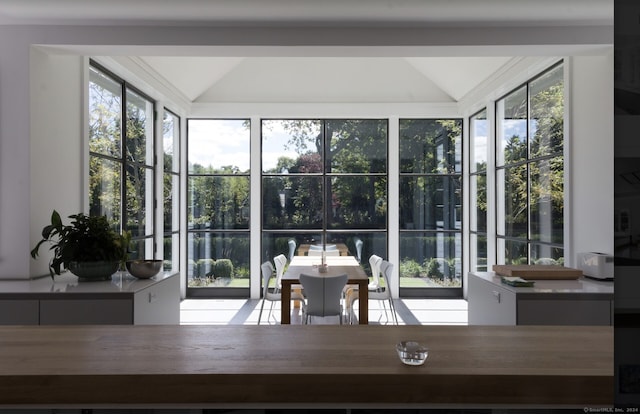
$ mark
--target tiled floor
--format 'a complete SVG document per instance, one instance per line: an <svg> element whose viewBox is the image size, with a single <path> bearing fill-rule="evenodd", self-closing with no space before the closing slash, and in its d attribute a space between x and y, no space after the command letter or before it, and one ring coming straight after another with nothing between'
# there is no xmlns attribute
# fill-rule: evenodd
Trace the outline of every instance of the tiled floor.
<svg viewBox="0 0 640 414"><path fill-rule="evenodd" d="M181 324L202 324L211 325L234 324L255 325L258 321L262 300L239 299L186 299L181 304ZM398 317L398 324L441 325L467 325L467 302L462 299L398 299L394 301ZM369 304L369 324L388 323L381 302L372 300ZM280 308L279 303L275 303L270 318L268 318L271 302L266 302L263 313L261 324L280 324ZM292 316L292 323L301 323L300 312L294 309ZM335 323L335 321L316 321L313 323Z"/></svg>

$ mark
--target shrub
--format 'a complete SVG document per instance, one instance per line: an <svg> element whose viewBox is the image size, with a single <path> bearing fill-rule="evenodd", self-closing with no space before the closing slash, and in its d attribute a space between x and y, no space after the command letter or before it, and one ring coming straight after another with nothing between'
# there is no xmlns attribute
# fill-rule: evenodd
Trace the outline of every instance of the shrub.
<svg viewBox="0 0 640 414"><path fill-rule="evenodd" d="M427 266L427 272L428 276L433 278L440 279L440 280L444 279L444 275L441 269L441 260L437 258L431 258L428 262L426 268Z"/></svg>
<svg viewBox="0 0 640 414"><path fill-rule="evenodd" d="M213 259L201 259L197 261L196 266L196 272L195 274L200 277L209 276L211 276L212 273L214 268L215 262Z"/></svg>
<svg viewBox="0 0 640 414"><path fill-rule="evenodd" d="M414 260L410 259L406 259L401 261L400 268L400 277L420 277L421 272L422 268L419 263Z"/></svg>
<svg viewBox="0 0 640 414"><path fill-rule="evenodd" d="M250 269L247 267L239 267L234 269L234 278L240 279L238 278L247 279L250 277Z"/></svg>
<svg viewBox="0 0 640 414"><path fill-rule="evenodd" d="M233 272L234 268L231 260L227 259L218 259L213 266L213 274L215 278L230 278L233 276Z"/></svg>

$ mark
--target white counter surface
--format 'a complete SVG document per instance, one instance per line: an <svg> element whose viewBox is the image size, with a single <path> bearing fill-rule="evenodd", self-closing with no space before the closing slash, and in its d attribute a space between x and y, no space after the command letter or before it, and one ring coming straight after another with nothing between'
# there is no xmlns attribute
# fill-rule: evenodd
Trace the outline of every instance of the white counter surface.
<svg viewBox="0 0 640 414"><path fill-rule="evenodd" d="M614 281L601 281L584 277L573 280L534 280L534 287L516 287L505 284L501 282L501 276L493 272L473 272L473 274L483 279L501 286L505 289L521 294L531 295L542 294L598 294L611 295L613 300L614 285Z"/></svg>
<svg viewBox="0 0 640 414"><path fill-rule="evenodd" d="M125 296L132 295L141 290L152 286L169 277L178 277L178 273L162 272L150 279L139 279L126 272L116 272L109 281L80 281L78 277L68 272L53 278L48 276L36 279L26 280L0 280L0 299L8 299L25 298L31 296L42 297L46 295L75 294L85 294L114 296Z"/></svg>

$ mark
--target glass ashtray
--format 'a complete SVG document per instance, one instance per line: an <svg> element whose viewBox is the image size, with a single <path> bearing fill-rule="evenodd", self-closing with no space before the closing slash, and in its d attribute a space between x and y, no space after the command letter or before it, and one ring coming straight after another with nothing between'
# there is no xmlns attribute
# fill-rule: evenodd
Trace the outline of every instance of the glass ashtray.
<svg viewBox="0 0 640 414"><path fill-rule="evenodd" d="M396 344L396 350L401 361L405 364L414 366L423 365L428 355L428 350L426 347L415 341L402 341Z"/></svg>

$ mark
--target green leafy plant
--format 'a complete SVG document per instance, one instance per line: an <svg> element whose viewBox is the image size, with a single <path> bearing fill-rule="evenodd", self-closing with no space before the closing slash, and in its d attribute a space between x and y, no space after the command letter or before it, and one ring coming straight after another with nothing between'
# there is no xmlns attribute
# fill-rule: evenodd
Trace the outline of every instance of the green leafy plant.
<svg viewBox="0 0 640 414"><path fill-rule="evenodd" d="M42 238L32 250L31 255L34 259L38 257L39 248L45 243L51 243L50 250L54 251L54 255L49 264L50 275L53 279L55 274L61 274L62 269L68 269L70 262L85 262L110 261L124 263L128 257L128 249L130 241L130 235L127 231L123 236L116 232L111 228L106 216L89 216L82 213L69 216L72 222L68 225L64 225L58 212L54 210L51 216L51 223L42 229Z"/></svg>
<svg viewBox="0 0 640 414"><path fill-rule="evenodd" d="M217 259L213 267L213 273L216 278L230 278L233 276L233 272L234 268L231 260L227 259Z"/></svg>

